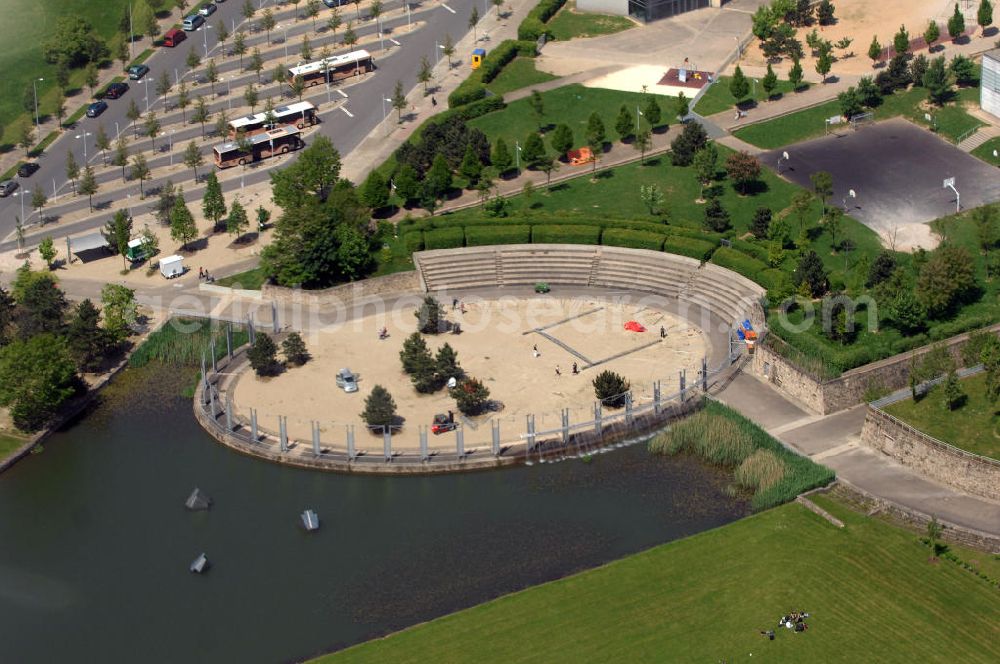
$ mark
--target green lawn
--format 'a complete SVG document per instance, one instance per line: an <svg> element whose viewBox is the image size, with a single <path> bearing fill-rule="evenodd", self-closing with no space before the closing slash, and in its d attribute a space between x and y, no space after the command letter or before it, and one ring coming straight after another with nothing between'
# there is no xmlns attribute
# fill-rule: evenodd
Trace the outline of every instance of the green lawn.
<svg viewBox="0 0 1000 664"><path fill-rule="evenodd" d="M721 76L713 83L708 88L692 110L703 117L724 111L731 111L735 108L736 100L729 91L731 76ZM794 86L788 80L778 80L778 86L774 92L772 98L777 99L787 94L794 94ZM755 87L751 82L751 93L750 97L760 104L761 108L766 108L766 95L763 88L758 82ZM756 91L754 95L754 87Z"/></svg>
<svg viewBox="0 0 1000 664"><path fill-rule="evenodd" d="M878 121L901 115L920 125L933 128L944 137L953 142L970 129L983 123L969 115L960 105L977 97L979 88L967 88L959 91L955 101L930 112L932 123L924 119L927 112L918 105L926 99L926 89L914 88L904 92L898 92L883 99L882 104L875 109L875 117ZM826 130L825 119L840 114L840 103L834 100L824 104L764 122L752 125L734 132L738 138L761 148L771 149L822 136ZM843 124L836 129L850 131Z"/></svg>
<svg viewBox="0 0 1000 664"><path fill-rule="evenodd" d="M986 162L995 166L1000 167L1000 157L994 156L994 150L1000 155L1000 136L989 140L980 146L973 150L971 154Z"/></svg>
<svg viewBox="0 0 1000 664"><path fill-rule="evenodd" d="M945 405L943 386L939 385L917 402L909 399L885 407L887 412L938 439L976 454L1000 460L1000 427L1000 409L985 398L985 373L961 380L961 385L968 396L965 404L957 411L949 411Z"/></svg>
<svg viewBox="0 0 1000 664"><path fill-rule="evenodd" d="M621 661L727 662L779 661L786 662L994 662L1000 660L1000 626L995 619L999 599L997 589L950 561L929 562L929 549L919 542L916 535L851 510L822 495L815 500L847 524L840 530L795 502L686 539L670 543L576 575L504 597L317 660L321 662L598 662ZM794 609L810 612L809 629L800 635L775 626L779 616ZM758 632L774 628L777 639L769 641Z"/></svg>
<svg viewBox="0 0 1000 664"><path fill-rule="evenodd" d="M501 95L530 86L554 80L558 77L536 69L534 58L518 57L505 66L497 77L486 88L496 95Z"/></svg>
<svg viewBox="0 0 1000 664"><path fill-rule="evenodd" d="M0 434L0 461L1 461L25 444L26 440L18 437L5 434Z"/></svg>
<svg viewBox="0 0 1000 664"><path fill-rule="evenodd" d="M578 84L571 84L544 92L544 114L540 121L531 109L527 99L516 100L505 108L472 120L468 124L483 131L492 144L498 136L503 138L512 152L516 140L523 144L529 132L537 132L540 125L567 124L573 130L576 146L584 145L587 120L592 112L597 112L604 123L609 142L618 139L613 127L621 105L625 105L634 116L636 106L644 106L645 94L593 88L588 88ZM672 98L656 95L662 109L664 118L674 102Z"/></svg>
<svg viewBox="0 0 1000 664"><path fill-rule="evenodd" d="M216 280L215 285L229 287L240 288L250 290L259 290L267 277L262 268L259 267L225 277Z"/></svg>
<svg viewBox="0 0 1000 664"><path fill-rule="evenodd" d="M580 37L589 37L616 33L636 26L635 22L625 17L620 16L577 12L575 2L571 0L546 25L556 40L568 40Z"/></svg>
<svg viewBox="0 0 1000 664"><path fill-rule="evenodd" d="M8 0L3 6L3 18L0 22L0 69L4 74L0 79L0 126L5 131L0 145L16 143L16 119L21 116L29 117L22 105L23 94L34 78L45 78L38 86L39 110L42 115L54 112L56 92L54 73L56 68L43 60L42 45L53 29L58 17L71 15L79 16L89 21L97 33L106 39L113 35L127 2L122 0ZM89 92L85 89L68 97L66 105L68 114L89 99ZM83 70L74 70L69 89L81 88Z"/></svg>
<svg viewBox="0 0 1000 664"><path fill-rule="evenodd" d="M672 166L668 157L647 159L646 165L635 163L600 172L597 179L586 177L590 167L562 165L559 174L576 169L584 175L547 188L540 188L528 201L521 195L509 197L511 223L515 223L521 214L542 217L546 214L604 216L652 221L665 220L671 225L699 229L703 227L704 205L697 203L700 187L692 168ZM752 195L740 195L727 180L721 180L721 203L730 214L735 236L743 236L747 231L755 210L760 206L768 206L777 214L789 207L792 199L801 188L778 177L769 169L764 168L761 174L762 190ZM873 231L851 218L845 218L837 239L850 238L856 248L852 253L848 265L853 266L861 255L874 256L879 250L879 240ZM815 236L812 245L824 259L828 268L836 274L843 274L845 262L842 255L833 254L830 235L823 233ZM652 216L639 197L640 186L657 184L665 193L664 216ZM448 216L457 219L483 216L480 208L470 208ZM820 203L814 202L808 216L813 223L820 217ZM731 150L719 145L719 168ZM784 269L794 269L793 251L789 253ZM503 115L508 109L491 115Z"/></svg>

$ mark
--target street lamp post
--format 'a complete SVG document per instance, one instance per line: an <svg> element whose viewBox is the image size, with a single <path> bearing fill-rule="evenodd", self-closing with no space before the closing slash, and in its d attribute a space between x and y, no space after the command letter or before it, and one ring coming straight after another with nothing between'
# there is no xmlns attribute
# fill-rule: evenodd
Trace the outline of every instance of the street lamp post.
<svg viewBox="0 0 1000 664"><path fill-rule="evenodd" d="M520 146L518 141L515 141L515 148L516 170L520 175L520 170L519 159L521 150L521 146Z"/></svg>
<svg viewBox="0 0 1000 664"><path fill-rule="evenodd" d="M36 127L36 131L38 128L40 123L39 120L38 106L37 95L37 82L41 82L44 81L44 78L37 78L32 81L34 97L34 104Z"/></svg>
<svg viewBox="0 0 1000 664"><path fill-rule="evenodd" d="M148 114L149 110L149 106L148 85L149 80L147 77L143 79L145 90L145 95L146 113Z"/></svg>
<svg viewBox="0 0 1000 664"><path fill-rule="evenodd" d="M387 117L385 102L392 102L392 100L387 98L382 98L383 121L383 125L386 127L385 131L388 136Z"/></svg>
<svg viewBox="0 0 1000 664"><path fill-rule="evenodd" d="M75 138L78 139L83 138L84 164L86 166L88 162L87 138L93 134L85 131L81 134L75 135Z"/></svg>
<svg viewBox="0 0 1000 664"><path fill-rule="evenodd" d="M203 37L205 56L207 60L209 53L207 43L207 31L212 27L206 23L200 29L203 33Z"/></svg>

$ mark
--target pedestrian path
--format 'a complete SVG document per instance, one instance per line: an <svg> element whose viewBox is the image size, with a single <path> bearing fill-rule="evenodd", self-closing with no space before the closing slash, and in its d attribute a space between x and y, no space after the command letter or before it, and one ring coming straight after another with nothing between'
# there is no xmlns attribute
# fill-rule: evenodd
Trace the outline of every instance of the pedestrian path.
<svg viewBox="0 0 1000 664"><path fill-rule="evenodd" d="M868 493L927 515L933 515L944 522L1000 536L1000 503L967 494L924 477L860 443L860 436L867 409L865 403L827 416L811 415L780 395L767 384L747 374L741 374L718 396L719 400L755 420L786 445L833 469L839 478Z"/></svg>

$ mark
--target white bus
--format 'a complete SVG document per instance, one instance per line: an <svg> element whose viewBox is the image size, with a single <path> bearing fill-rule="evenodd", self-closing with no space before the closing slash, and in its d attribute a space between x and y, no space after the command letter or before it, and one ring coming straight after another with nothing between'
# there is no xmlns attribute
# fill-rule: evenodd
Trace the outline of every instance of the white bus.
<svg viewBox="0 0 1000 664"><path fill-rule="evenodd" d="M289 68L287 73L289 85L296 77L300 77L308 88L328 81L332 82L374 70L374 61L370 53L364 49L348 53L329 57L329 58Z"/></svg>
<svg viewBox="0 0 1000 664"><path fill-rule="evenodd" d="M303 147L299 129L293 126L289 125L275 128L255 135L246 137L249 143L246 149L241 149L238 141L229 141L213 147L215 165L222 170L237 165L246 165L279 154L284 154Z"/></svg>
<svg viewBox="0 0 1000 664"><path fill-rule="evenodd" d="M273 126L269 126L267 116L264 112L237 118L229 122L229 138L234 139L240 130L249 135L254 135L275 127L289 125L295 125L299 130L314 124L319 120L316 116L316 108L311 102L298 102L276 108L272 112L274 116Z"/></svg>

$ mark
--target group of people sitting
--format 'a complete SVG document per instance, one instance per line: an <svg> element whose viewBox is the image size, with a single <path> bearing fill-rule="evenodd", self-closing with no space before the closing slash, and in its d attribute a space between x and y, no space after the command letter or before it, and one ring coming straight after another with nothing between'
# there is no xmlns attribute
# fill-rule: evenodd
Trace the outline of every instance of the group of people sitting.
<svg viewBox="0 0 1000 664"><path fill-rule="evenodd" d="M781 617L778 622L778 626L793 630L795 632L803 632L807 630L808 626L805 620L810 614L803 611L792 612ZM759 633L770 640L774 640L776 631L772 630L762 631Z"/></svg>

